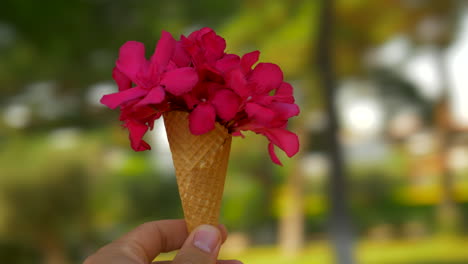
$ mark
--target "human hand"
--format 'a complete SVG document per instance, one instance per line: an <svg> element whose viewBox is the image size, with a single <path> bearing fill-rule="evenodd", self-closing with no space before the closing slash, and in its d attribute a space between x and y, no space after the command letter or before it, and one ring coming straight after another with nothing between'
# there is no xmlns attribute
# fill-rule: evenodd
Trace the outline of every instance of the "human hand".
<svg viewBox="0 0 468 264"><path fill-rule="evenodd" d="M169 252L180 249L173 261L157 261L152 263L165 264L212 264L216 263L221 264L241 264L241 262L234 260L217 260L220 247L227 237L227 232L224 226L216 227L207 225L203 225L196 228L192 233L188 234L184 220L164 220L145 223L136 228L117 240L99 249L96 253L85 260L84 264L146 264L151 263L160 253Z"/></svg>

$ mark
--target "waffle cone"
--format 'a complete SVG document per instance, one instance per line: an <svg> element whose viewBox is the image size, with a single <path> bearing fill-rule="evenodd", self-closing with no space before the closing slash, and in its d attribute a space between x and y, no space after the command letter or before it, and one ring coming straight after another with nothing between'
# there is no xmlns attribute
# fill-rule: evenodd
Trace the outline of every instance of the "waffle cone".
<svg viewBox="0 0 468 264"><path fill-rule="evenodd" d="M175 169L178 187L185 218L189 232L201 224L217 225L219 216L231 144L232 137L224 126L217 123L214 130L202 135L193 135L189 130L188 117L188 113L179 111L172 111L164 114L164 121Z"/></svg>

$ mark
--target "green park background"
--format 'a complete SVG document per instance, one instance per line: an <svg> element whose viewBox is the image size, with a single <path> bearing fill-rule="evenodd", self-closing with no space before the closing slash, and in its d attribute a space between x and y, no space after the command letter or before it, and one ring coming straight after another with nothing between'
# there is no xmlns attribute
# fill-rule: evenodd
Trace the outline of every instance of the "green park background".
<svg viewBox="0 0 468 264"><path fill-rule="evenodd" d="M412 0L141 0L135 1L113 0L3 0L0 4L0 263L22 263L65 264L80 263L95 250L145 221L183 217L170 154L161 122L147 137L154 150L134 153L129 146L128 135L118 121L118 113L99 105L100 97L117 89L111 76L120 45L129 40L142 41L151 51L163 30L169 31L177 38L205 26L215 29L227 42L227 52L240 54L260 49L260 61L277 63L284 70L286 80L293 85L301 114L291 120L289 128L300 136L301 151L291 159L281 155L284 167L273 165L268 156L266 139L254 134L234 139L220 219L231 232L221 256L255 264L270 263L457 264L468 263L468 86L468 18L466 1Z"/></svg>

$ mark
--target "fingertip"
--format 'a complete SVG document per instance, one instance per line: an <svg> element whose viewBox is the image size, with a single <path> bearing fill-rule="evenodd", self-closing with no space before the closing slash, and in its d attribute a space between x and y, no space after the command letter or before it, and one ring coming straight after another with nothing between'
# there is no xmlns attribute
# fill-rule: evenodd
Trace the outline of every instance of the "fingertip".
<svg viewBox="0 0 468 264"><path fill-rule="evenodd" d="M219 228L209 225L202 225L197 227L194 231L193 240L193 245L201 250L206 252L207 253L211 253L215 251L219 246L222 239L222 236L220 231Z"/></svg>
<svg viewBox="0 0 468 264"><path fill-rule="evenodd" d="M221 243L222 237L221 231L219 227L210 225L200 225L193 230L176 256L173 261L173 264L191 263L195 264L216 263L217 256L218 256Z"/></svg>
<svg viewBox="0 0 468 264"><path fill-rule="evenodd" d="M220 224L219 223L218 228L221 234L222 240L221 238L221 243L224 243L226 240L228 235L228 231L225 225L224 224Z"/></svg>

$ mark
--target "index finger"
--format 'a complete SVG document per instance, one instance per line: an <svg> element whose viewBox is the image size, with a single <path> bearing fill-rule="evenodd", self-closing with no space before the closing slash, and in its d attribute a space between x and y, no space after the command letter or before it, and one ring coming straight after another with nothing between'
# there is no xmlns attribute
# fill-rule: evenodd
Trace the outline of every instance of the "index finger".
<svg viewBox="0 0 468 264"><path fill-rule="evenodd" d="M164 220L148 222L139 226L116 241L136 241L144 248L147 256L152 257L150 260L155 258L160 253L170 252L180 248L183 245L189 234L186 227L186 222L181 219L175 220ZM221 233L223 244L227 237L227 231L225 226L220 224L218 227Z"/></svg>
<svg viewBox="0 0 468 264"><path fill-rule="evenodd" d="M180 219L175 220L163 220L144 223L114 242L126 244L133 244L141 248L140 253L140 259L143 259L146 263L151 261L160 253L173 251L180 248L189 235L187 230L185 221Z"/></svg>
<svg viewBox="0 0 468 264"><path fill-rule="evenodd" d="M180 248L188 236L188 234L184 220L162 220L145 223L139 226L122 237L98 250L95 254L86 259L85 264L116 263L150 263L159 253L171 251Z"/></svg>
<svg viewBox="0 0 468 264"><path fill-rule="evenodd" d="M86 264L103 263L110 263L109 260L126 259L130 261L126 263L150 263L159 253L172 251L178 249L182 246L189 235L186 228L186 224L184 220L161 220L144 223L120 238L102 248L92 256L87 259ZM224 241L227 236L227 229L222 225L219 226Z"/></svg>

